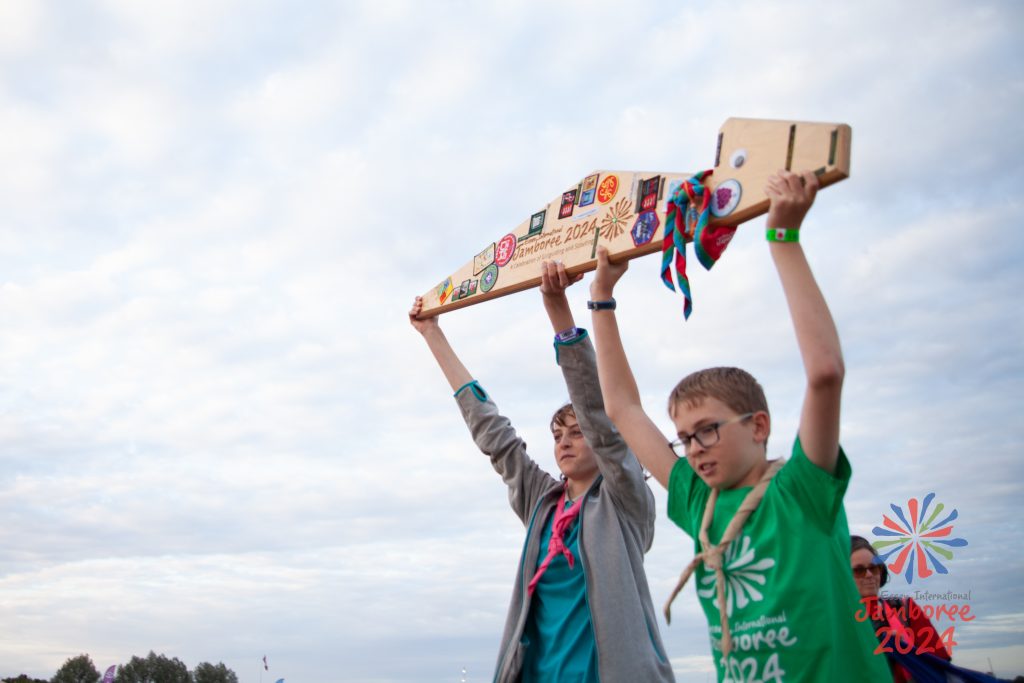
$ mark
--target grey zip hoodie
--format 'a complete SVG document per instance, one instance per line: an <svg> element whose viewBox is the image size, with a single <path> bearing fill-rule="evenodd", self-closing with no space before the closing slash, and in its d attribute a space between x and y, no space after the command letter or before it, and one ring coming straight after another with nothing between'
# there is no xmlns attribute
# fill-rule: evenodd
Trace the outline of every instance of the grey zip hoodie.
<svg viewBox="0 0 1024 683"><path fill-rule="evenodd" d="M642 561L654 538L655 500L644 480L642 468L604 412L593 347L585 331L575 341L555 343L556 359L561 367L580 427L595 455L601 474L588 491L578 520L580 559L585 574L586 592L597 647L599 677L605 683L638 683L675 681L658 629ZM476 382L457 391L456 399L476 443L508 486L510 505L528 530L509 609L494 679L498 683L514 683L519 680L524 656L521 640L531 606L525 589L537 566L544 523L556 505L562 490L561 482L539 468L526 452L526 444Z"/></svg>

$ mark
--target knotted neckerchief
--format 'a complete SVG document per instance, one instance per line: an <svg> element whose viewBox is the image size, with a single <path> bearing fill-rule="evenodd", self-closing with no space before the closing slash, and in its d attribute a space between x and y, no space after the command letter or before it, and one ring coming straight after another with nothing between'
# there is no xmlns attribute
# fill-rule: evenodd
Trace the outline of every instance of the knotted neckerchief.
<svg viewBox="0 0 1024 683"><path fill-rule="evenodd" d="M702 560L709 569L714 570L716 577L716 591L722 631L722 645L723 657L728 657L732 645L727 613L725 573L722 564L723 555L729 545L738 535L746 521L760 503L771 480L784 464L784 459L769 461L769 466L759 481L745 497L724 532L718 544L711 544L708 535L719 490L713 487L706 503L698 539L703 550L695 556L683 572L664 609L667 624L671 621L671 604Z"/></svg>
<svg viewBox="0 0 1024 683"><path fill-rule="evenodd" d="M528 585L527 592L532 595L542 575L547 569L553 559L560 554L565 556L570 568L574 567L574 556L564 543L565 532L579 514L585 495L581 495L568 509L564 508L568 493L567 485L563 491L555 510L555 516L552 525L552 532L546 556Z"/></svg>
<svg viewBox="0 0 1024 683"><path fill-rule="evenodd" d="M720 257L735 233L736 227L722 226L708 227L712 194L704 184L704 180L713 173L712 169L697 173L681 185L669 199L667 210L662 252L663 256L661 275L663 283L674 292L671 271L674 251L675 268L679 291L684 295L684 318L688 318L692 310L692 299L686 272L686 260L685 243L694 242L697 257L704 268L710 270Z"/></svg>

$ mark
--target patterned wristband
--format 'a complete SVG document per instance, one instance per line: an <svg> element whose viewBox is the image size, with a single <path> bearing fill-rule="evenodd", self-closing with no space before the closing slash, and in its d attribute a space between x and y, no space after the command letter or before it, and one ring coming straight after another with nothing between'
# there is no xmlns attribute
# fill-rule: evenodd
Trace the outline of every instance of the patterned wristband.
<svg viewBox="0 0 1024 683"><path fill-rule="evenodd" d="M573 341L579 338L583 334L584 330L574 326L555 335L555 343L565 343Z"/></svg>
<svg viewBox="0 0 1024 683"><path fill-rule="evenodd" d="M767 228L766 233L766 239L770 242L799 242L799 229L781 228Z"/></svg>

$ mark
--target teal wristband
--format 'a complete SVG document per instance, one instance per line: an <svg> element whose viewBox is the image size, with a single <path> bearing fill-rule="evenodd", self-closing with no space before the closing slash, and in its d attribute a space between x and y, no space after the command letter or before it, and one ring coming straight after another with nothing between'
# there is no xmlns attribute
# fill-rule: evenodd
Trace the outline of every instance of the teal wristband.
<svg viewBox="0 0 1024 683"><path fill-rule="evenodd" d="M766 233L766 239L770 242L799 242L799 229L781 228L767 228Z"/></svg>

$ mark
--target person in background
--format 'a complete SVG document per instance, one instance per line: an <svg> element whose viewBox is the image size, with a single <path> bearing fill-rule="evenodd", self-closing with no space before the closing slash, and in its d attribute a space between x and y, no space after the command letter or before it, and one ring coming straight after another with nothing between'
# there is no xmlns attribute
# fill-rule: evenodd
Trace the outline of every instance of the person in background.
<svg viewBox="0 0 1024 683"><path fill-rule="evenodd" d="M910 597L879 598L879 590L888 582L888 570L869 541L859 535L851 535L851 570L864 607L860 614L870 618L883 650L892 650L894 654L899 654L896 640L901 639L900 649L909 649L908 656L913 656L917 650L934 650L935 657L951 662L951 655L944 645L939 634L929 619ZM890 656L889 663L894 683L908 683L916 680L906 668Z"/></svg>

